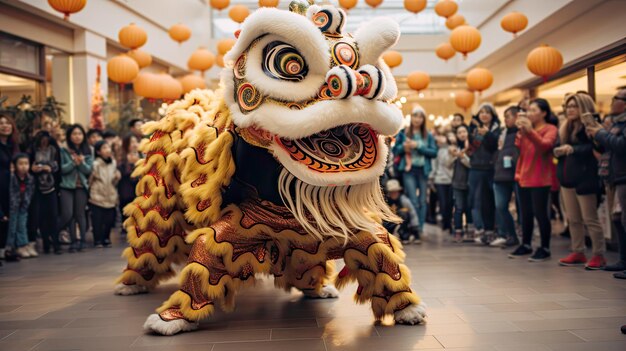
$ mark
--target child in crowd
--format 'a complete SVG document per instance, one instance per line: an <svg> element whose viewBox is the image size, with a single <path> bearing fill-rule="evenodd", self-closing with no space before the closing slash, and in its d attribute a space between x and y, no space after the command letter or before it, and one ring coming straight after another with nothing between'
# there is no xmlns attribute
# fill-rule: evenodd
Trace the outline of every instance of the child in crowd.
<svg viewBox="0 0 626 351"><path fill-rule="evenodd" d="M120 173L112 156L112 150L110 145L103 140L96 143L94 147L96 158L93 164L93 169L89 180L90 188L90 195L89 202L91 210L94 240L94 245L99 248L106 247L110 247L110 232L114 224L115 216L115 210L118 203L118 195L116 186L121 177Z"/></svg>
<svg viewBox="0 0 626 351"><path fill-rule="evenodd" d="M119 205L120 213L123 213L123 208L135 199L135 190L138 180L137 178L133 178L132 175L136 162L141 158L139 151L139 141L134 134L129 134L123 139L122 146L122 158L118 168L121 174L121 178L117 186L119 197ZM123 224L122 226L122 234L126 233ZM124 220L127 216L123 216Z"/></svg>
<svg viewBox="0 0 626 351"><path fill-rule="evenodd" d="M452 203L453 199L452 188L452 181L455 159L449 146L451 137L453 142L457 142L453 134L448 136L442 133L436 137L437 146L438 148L437 157L433 159L432 166L433 170L429 176L434 183L438 197L439 207L439 212L442 217L442 231L450 233L452 222Z"/></svg>
<svg viewBox="0 0 626 351"><path fill-rule="evenodd" d="M417 213L414 207L408 197L402 194L403 189L398 180L392 179L387 181L385 189L387 197L387 202L391 210L402 219L402 223L398 223L384 222L383 225L389 232L400 237L403 244L417 243L416 244L422 243L419 238L418 217Z"/></svg>
<svg viewBox="0 0 626 351"><path fill-rule="evenodd" d="M515 172L517 163L519 156L519 150L515 144L518 129L516 125L517 115L520 110L517 106L512 106L505 110L505 126L499 138L495 164L494 185L496 219L498 227L498 236L488 244L493 247L510 247L519 245L519 240L516 233L515 222L509 210L509 205L511 201L513 194L517 194L517 184L515 180Z"/></svg>
<svg viewBox="0 0 626 351"><path fill-rule="evenodd" d="M468 145L468 127L465 125L459 125L456 130L456 144L451 144L450 151L454 159L452 183L453 192L455 204L454 218L455 238L455 242L462 242L464 237L469 241L473 242L473 223L469 201L468 178L470 164L470 160L466 152ZM465 216L465 222L469 230L464 230L463 216Z"/></svg>
<svg viewBox="0 0 626 351"><path fill-rule="evenodd" d="M27 222L28 218L28 211L34 190L34 182L33 177L29 174L30 164L28 155L24 153L19 153L14 156L13 161L14 172L11 174L9 195L10 195L9 231L8 231L6 260L14 259L27 258L32 256L27 248L28 244ZM8 251L12 251L11 255Z"/></svg>

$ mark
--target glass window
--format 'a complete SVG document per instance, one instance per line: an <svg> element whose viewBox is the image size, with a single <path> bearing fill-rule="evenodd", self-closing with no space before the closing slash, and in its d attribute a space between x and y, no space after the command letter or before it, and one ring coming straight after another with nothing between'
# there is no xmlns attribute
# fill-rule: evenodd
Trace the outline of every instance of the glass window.
<svg viewBox="0 0 626 351"><path fill-rule="evenodd" d="M37 87L38 85L36 81L15 76L0 73L0 96L9 98L5 101L5 105L15 105L21 101L22 95L31 96L33 102L39 101L38 91Z"/></svg>
<svg viewBox="0 0 626 351"><path fill-rule="evenodd" d="M0 36L0 66L37 75L40 75L39 58L39 46L10 37Z"/></svg>

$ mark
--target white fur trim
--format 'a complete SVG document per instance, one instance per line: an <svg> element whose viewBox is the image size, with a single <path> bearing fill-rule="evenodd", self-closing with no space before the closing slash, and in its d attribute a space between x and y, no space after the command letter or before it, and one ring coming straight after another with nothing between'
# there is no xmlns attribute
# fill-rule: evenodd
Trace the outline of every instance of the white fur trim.
<svg viewBox="0 0 626 351"><path fill-rule="evenodd" d="M166 321L162 320L158 314L151 314L144 323L143 327L145 331L150 332L154 332L163 335L170 336L176 334L180 332L185 332L192 331L198 329L199 325L197 322L193 323L187 321L183 319L178 319L170 321Z"/></svg>
<svg viewBox="0 0 626 351"><path fill-rule="evenodd" d="M281 40L295 47L303 56L309 67L310 72L316 73L328 71L330 59L330 54L327 43L323 35L317 27L309 20L305 17L301 15L287 11L270 8L260 8L252 13L242 24L240 35L232 49L225 55L224 59L231 68L234 62L250 45L254 40L265 34L272 34L283 39Z"/></svg>
<svg viewBox="0 0 626 351"><path fill-rule="evenodd" d="M371 84L371 88L369 92L363 96L369 99L376 99L380 97L384 92L386 88L386 82L385 77L382 71L376 67L372 65L367 64L359 67L359 73L366 73L370 76Z"/></svg>
<svg viewBox="0 0 626 351"><path fill-rule="evenodd" d="M135 285L128 285L120 283L115 286L114 290L114 294L117 295L127 296L140 294L148 292L148 288L146 286L134 284Z"/></svg>
<svg viewBox="0 0 626 351"><path fill-rule="evenodd" d="M354 35L356 41L358 46L361 65L366 64L370 64L375 65L383 52L395 45L399 38L400 34L400 29L397 22L390 18L380 17L364 23L360 25Z"/></svg>
<svg viewBox="0 0 626 351"><path fill-rule="evenodd" d="M357 88L356 77L353 70L349 67L345 65L342 65L334 67L328 71L325 78L327 83L331 75L335 75L338 76L341 82L341 92L334 98L343 99L351 96L355 93Z"/></svg>
<svg viewBox="0 0 626 351"><path fill-rule="evenodd" d="M339 296L339 292L334 285L326 285L321 288L319 293L312 289L308 290L302 290L303 293L305 297L310 298L317 298L321 299L332 298L336 298Z"/></svg>
<svg viewBox="0 0 626 351"><path fill-rule="evenodd" d="M311 69L309 59L303 54L304 59L309 68L309 71L303 80L299 82L276 79L268 76L263 70L262 64L263 58L263 48L272 41L285 41L285 39L277 35L269 35L261 39L253 48L248 51L246 62L246 79L259 91L264 95L287 101L298 101L307 100L316 96L320 87L324 82L324 76L329 67L325 66L322 71L315 71ZM319 50L329 50L327 46ZM287 44L293 45L290 41Z"/></svg>
<svg viewBox="0 0 626 351"><path fill-rule="evenodd" d="M370 168L354 172L326 173L317 172L310 169L305 165L292 159L289 153L275 143L269 147L274 156L293 176L305 183L316 186L334 186L353 185L366 183L374 181L380 177L383 173L387 162L388 148L385 143L383 136L379 136L377 142L378 151L377 158L374 163Z"/></svg>
<svg viewBox="0 0 626 351"><path fill-rule="evenodd" d="M423 302L418 305L411 305L401 310L394 313L394 318L396 323L403 324L414 325L422 323L425 321L426 313L426 306Z"/></svg>
<svg viewBox="0 0 626 351"><path fill-rule="evenodd" d="M394 100L397 96L398 91L394 76L391 71L391 70L381 57L380 57L377 67L382 70L385 81L385 88L384 92L381 96L380 99L385 101Z"/></svg>

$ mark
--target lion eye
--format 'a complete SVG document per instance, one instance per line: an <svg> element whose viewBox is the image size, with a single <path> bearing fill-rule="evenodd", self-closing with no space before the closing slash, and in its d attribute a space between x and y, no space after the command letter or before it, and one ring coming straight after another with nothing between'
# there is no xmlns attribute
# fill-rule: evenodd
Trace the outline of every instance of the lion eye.
<svg viewBox="0 0 626 351"><path fill-rule="evenodd" d="M263 63L263 70L269 77L277 79L293 81L299 81L303 80L308 72L308 68L304 59L296 49L292 46L283 42L276 41L270 43L264 48L263 53L264 58Z"/></svg>

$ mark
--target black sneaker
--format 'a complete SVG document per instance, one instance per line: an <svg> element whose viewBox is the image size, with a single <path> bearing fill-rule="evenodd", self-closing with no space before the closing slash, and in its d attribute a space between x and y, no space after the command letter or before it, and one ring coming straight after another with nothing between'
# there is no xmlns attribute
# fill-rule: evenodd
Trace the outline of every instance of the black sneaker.
<svg viewBox="0 0 626 351"><path fill-rule="evenodd" d="M517 236L511 236L510 238L509 236L503 246L503 248L507 248L517 246L520 244L519 240Z"/></svg>
<svg viewBox="0 0 626 351"><path fill-rule="evenodd" d="M546 249L542 247L539 247L535 252L528 260L531 262L540 262L545 261L551 258L551 254L549 249Z"/></svg>
<svg viewBox="0 0 626 351"><path fill-rule="evenodd" d="M621 260L619 262L618 260L615 264L607 265L604 268L605 271L610 271L617 272L626 270L626 262L625 262Z"/></svg>
<svg viewBox="0 0 626 351"><path fill-rule="evenodd" d="M626 271L622 272L615 273L614 272L613 277L617 279L626 279Z"/></svg>
<svg viewBox="0 0 626 351"><path fill-rule="evenodd" d="M507 256L510 258L518 258L523 256L530 255L532 252L532 248L528 245L522 244L514 251Z"/></svg>

